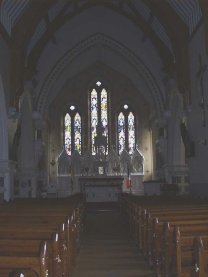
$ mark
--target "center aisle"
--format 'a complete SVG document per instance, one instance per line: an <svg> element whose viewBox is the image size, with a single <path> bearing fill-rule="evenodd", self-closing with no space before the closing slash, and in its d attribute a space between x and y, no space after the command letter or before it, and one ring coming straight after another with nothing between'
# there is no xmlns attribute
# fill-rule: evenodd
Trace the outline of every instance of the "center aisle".
<svg viewBox="0 0 208 277"><path fill-rule="evenodd" d="M79 254L78 255L75 268L72 277L154 277L153 272L148 267L135 245L128 238L126 226L122 223L119 213L116 211L109 211L88 211L87 217L85 231L83 236Z"/></svg>

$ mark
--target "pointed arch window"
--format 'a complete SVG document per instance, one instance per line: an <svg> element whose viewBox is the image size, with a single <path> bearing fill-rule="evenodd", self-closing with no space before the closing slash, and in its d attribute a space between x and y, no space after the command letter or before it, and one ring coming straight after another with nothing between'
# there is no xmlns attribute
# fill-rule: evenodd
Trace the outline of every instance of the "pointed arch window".
<svg viewBox="0 0 208 277"><path fill-rule="evenodd" d="M95 138L97 134L98 117L98 97L97 92L94 88L91 93L91 138L92 150L92 154L95 154L95 148L94 146Z"/></svg>
<svg viewBox="0 0 208 277"><path fill-rule="evenodd" d="M108 143L108 94L102 83L98 80L95 85L95 86L90 93L90 114L91 144L91 150L93 155L96 155L95 140L99 128L102 133L102 135L104 135L107 139L107 145Z"/></svg>
<svg viewBox="0 0 208 277"><path fill-rule="evenodd" d="M135 149L136 139L135 121L135 117L133 112L129 107L128 105L124 105L120 111L118 115L117 122L118 142L118 151L119 155L121 154L124 149L125 149L130 153L128 154L132 155Z"/></svg>
<svg viewBox="0 0 208 277"><path fill-rule="evenodd" d="M130 112L128 115L128 144L129 154L133 154L135 147L135 120L133 112Z"/></svg>
<svg viewBox="0 0 208 277"><path fill-rule="evenodd" d="M68 112L67 114L66 112L65 119L65 148L68 155L71 155L71 133L72 135L71 128L71 117Z"/></svg>
<svg viewBox="0 0 208 277"><path fill-rule="evenodd" d="M125 148L125 118L123 112L120 112L118 118L118 140L119 150L119 154L121 154L121 153Z"/></svg>
<svg viewBox="0 0 208 277"><path fill-rule="evenodd" d="M81 156L82 148L82 127L81 116L75 107L76 106L70 106L66 113L65 112L64 122L65 132L64 137L64 141L65 149L68 155L72 155L73 151L76 150L78 151Z"/></svg>

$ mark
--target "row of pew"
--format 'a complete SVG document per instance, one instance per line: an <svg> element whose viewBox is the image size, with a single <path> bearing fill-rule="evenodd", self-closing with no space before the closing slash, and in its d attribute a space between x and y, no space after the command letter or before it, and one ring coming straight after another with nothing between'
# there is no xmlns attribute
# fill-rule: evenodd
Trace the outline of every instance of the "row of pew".
<svg viewBox="0 0 208 277"><path fill-rule="evenodd" d="M156 196L136 196L128 194L122 194L120 197L120 209L129 227L130 234L133 238L142 252L149 265L155 272L157 277L208 277L208 204L207 199L194 198L185 196L172 197Z"/></svg>
<svg viewBox="0 0 208 277"><path fill-rule="evenodd" d="M83 229L85 214L85 202L82 194L78 194L62 199L21 199L15 200L11 203L0 204L0 277L51 277L71 276L79 248L81 236Z"/></svg>

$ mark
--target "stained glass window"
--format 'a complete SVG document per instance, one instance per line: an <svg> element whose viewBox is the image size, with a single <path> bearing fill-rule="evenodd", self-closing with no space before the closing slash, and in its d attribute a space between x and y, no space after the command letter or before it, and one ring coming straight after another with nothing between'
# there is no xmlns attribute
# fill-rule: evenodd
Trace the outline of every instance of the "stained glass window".
<svg viewBox="0 0 208 277"><path fill-rule="evenodd" d="M77 150L81 155L81 117L78 112L77 114L76 112L74 119L74 140L75 150Z"/></svg>
<svg viewBox="0 0 208 277"><path fill-rule="evenodd" d="M77 110L75 106L70 106L67 113L65 114L64 123L65 133L64 138L65 148L68 155L72 155L73 151L76 150L78 151L81 156L82 144L82 130L81 125L82 127L81 121L81 117Z"/></svg>
<svg viewBox="0 0 208 277"><path fill-rule="evenodd" d="M135 121L134 116L132 112L130 112L128 116L128 144L129 154L133 154L135 147Z"/></svg>
<svg viewBox="0 0 208 277"><path fill-rule="evenodd" d="M130 153L128 154L132 155L135 149L136 140L135 121L135 117L128 105L124 105L120 112L118 116L118 120L117 124L118 128L118 149L119 155L121 154L124 149L125 149Z"/></svg>
<svg viewBox="0 0 208 277"><path fill-rule="evenodd" d="M108 140L108 111L107 106L108 108L107 92L105 89L102 89L101 94L101 118L102 126L104 127L104 131L103 133L107 138L107 142Z"/></svg>
<svg viewBox="0 0 208 277"><path fill-rule="evenodd" d="M103 135L107 137L107 144L108 142L108 96L107 92L105 88L102 88L102 84L99 80L96 84L99 88L93 89L91 92L90 97L91 127L91 136L92 154L94 155L96 154L96 150L94 145L95 141L95 137L97 136L97 132L96 127L97 129L98 125L103 127L102 134ZM106 155L107 153L109 151L106 151Z"/></svg>
<svg viewBox="0 0 208 277"><path fill-rule="evenodd" d="M97 134L96 129L98 122L98 98L97 93L95 89L93 89L91 93L91 131L92 147L92 154L95 155L95 149L94 145L95 137Z"/></svg>
<svg viewBox="0 0 208 277"><path fill-rule="evenodd" d="M71 155L71 117L68 112L65 116L65 148L68 155Z"/></svg>
<svg viewBox="0 0 208 277"><path fill-rule="evenodd" d="M121 154L121 153L125 148L125 118L123 113L121 112L118 117L118 140L119 150L119 154Z"/></svg>

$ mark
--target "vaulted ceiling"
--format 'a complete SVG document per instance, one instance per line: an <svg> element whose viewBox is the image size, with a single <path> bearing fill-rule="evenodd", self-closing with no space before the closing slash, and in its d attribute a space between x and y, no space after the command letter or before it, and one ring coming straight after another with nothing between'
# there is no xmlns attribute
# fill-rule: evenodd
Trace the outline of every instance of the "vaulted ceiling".
<svg viewBox="0 0 208 277"><path fill-rule="evenodd" d="M208 31L208 0L100 0L19 0L15 1L11 0L2 0L0 6L0 29L1 33L11 50L11 84L12 98L17 99L22 92L24 81L32 79L37 70L38 61L46 46L50 42L57 43L56 33L65 25L81 13L94 7L102 7L111 10L124 17L130 21L143 32L142 41L150 40L156 50L162 61L165 73L171 76L177 74L178 85L182 92L189 90L190 81L189 70L188 43L200 23L204 20L204 23Z"/></svg>

